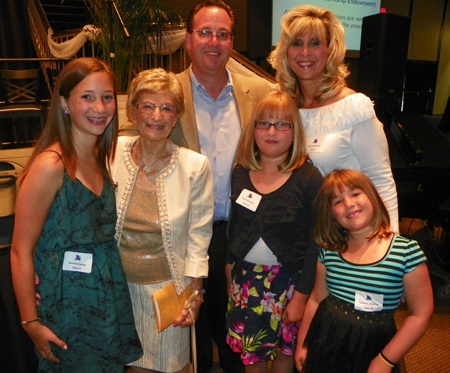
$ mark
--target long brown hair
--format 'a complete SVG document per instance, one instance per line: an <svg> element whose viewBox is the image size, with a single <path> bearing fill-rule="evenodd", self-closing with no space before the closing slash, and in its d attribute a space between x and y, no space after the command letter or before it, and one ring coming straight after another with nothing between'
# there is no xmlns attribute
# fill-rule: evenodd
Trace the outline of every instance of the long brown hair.
<svg viewBox="0 0 450 373"><path fill-rule="evenodd" d="M315 242L322 248L332 251L344 252L348 249L349 232L342 227L336 220L333 214L332 201L335 197L334 192L337 189L342 191L344 187L355 189L356 188L361 189L368 198L373 207L374 214L372 223L373 229L373 233L366 239L370 240L375 237L382 238L387 237L391 232L389 214L371 179L364 174L354 170L347 169L343 170L336 170L325 176L323 184L317 196L319 203L319 207L318 222L315 229L314 236Z"/></svg>
<svg viewBox="0 0 450 373"><path fill-rule="evenodd" d="M116 88L116 79L114 73L108 65L99 59L93 58L80 58L71 61L63 68L58 76L55 88L52 96L49 110L47 114L46 123L43 131L37 143L28 163L23 172L19 181L19 186L28 172L33 160L46 149L53 144L59 143L62 152L61 156L64 164L65 169L70 179L75 180L75 175L77 167L77 155L73 141L70 115L64 114L59 97L61 96L68 100L72 90L84 79L89 75L96 72L105 72L110 75L114 89L114 100L117 103ZM115 113L111 122L102 135L98 137L97 144L97 162L102 172L112 184L112 179L110 172L109 164L114 157L118 131L118 123L117 104Z"/></svg>

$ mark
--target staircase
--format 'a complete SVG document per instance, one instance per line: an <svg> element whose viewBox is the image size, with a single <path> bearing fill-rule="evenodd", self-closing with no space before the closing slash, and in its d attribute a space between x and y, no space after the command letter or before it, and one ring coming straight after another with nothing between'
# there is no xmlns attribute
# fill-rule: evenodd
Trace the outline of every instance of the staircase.
<svg viewBox="0 0 450 373"><path fill-rule="evenodd" d="M83 0L28 0L28 19L30 23L31 36L37 57L41 59L40 65L50 93L52 90L51 78L47 72L47 68L54 70L60 70L69 59L62 59L54 58L50 50L47 39L49 27L53 30L53 34L52 39L59 43L66 41L73 38L79 34L83 26L91 23L89 10ZM87 41L81 48L75 57L91 56L95 56L95 43Z"/></svg>
<svg viewBox="0 0 450 373"><path fill-rule="evenodd" d="M43 9L50 24L50 27L54 30L55 34L59 32L76 29L80 29L85 25L91 23L90 18L89 10L83 0L40 0Z"/></svg>

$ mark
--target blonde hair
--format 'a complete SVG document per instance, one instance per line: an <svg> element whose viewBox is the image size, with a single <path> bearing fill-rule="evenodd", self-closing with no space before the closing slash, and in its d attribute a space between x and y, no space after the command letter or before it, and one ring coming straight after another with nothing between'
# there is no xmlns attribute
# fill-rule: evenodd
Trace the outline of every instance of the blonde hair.
<svg viewBox="0 0 450 373"><path fill-rule="evenodd" d="M326 100L338 94L346 85L346 79L349 74L348 69L344 62L346 50L344 29L341 23L335 15L329 10L309 5L303 5L294 8L285 14L280 20L281 28L281 34L280 39L276 47L271 53L268 58L269 62L276 71L276 79L282 89L289 93L296 101L298 107L302 107L304 103L304 96L301 90L298 79L288 64L287 57L288 48L293 45L298 36L310 32L319 40L325 40L328 47L328 57L323 74L319 81L316 99L321 100Z"/></svg>
<svg viewBox="0 0 450 373"><path fill-rule="evenodd" d="M334 193L335 189L342 191L345 187L353 189L357 188L362 190L369 200L373 208L374 214L372 223L373 233L366 240L370 240L375 237L382 238L387 237L391 232L389 214L371 179L364 174L355 170L346 169L342 170L336 170L325 176L323 184L317 196L319 207L318 222L315 229L314 235L314 239L317 244L324 249L332 251L345 252L348 247L349 233L338 223L333 214L332 201L335 197Z"/></svg>
<svg viewBox="0 0 450 373"><path fill-rule="evenodd" d="M271 91L259 101L253 111L250 123L247 124L242 135L237 152L237 162L245 168L254 171L258 171L262 169L259 163L259 150L255 141L255 134L254 123L260 120L270 118L278 118L281 112L286 120L286 121L293 124L293 142L290 148L288 157L282 164L278 165L279 171L284 172L290 172L301 167L308 158L307 153L305 135L300 116L299 111L295 103L287 93L279 91Z"/></svg>
<svg viewBox="0 0 450 373"><path fill-rule="evenodd" d="M142 93L159 94L169 94L175 102L177 119L179 119L183 114L185 109L183 88L180 82L174 73L168 72L161 68L156 68L154 69L146 70L139 73L133 80L130 85L128 92L128 98L126 108L127 117L132 121L132 114L134 111Z"/></svg>

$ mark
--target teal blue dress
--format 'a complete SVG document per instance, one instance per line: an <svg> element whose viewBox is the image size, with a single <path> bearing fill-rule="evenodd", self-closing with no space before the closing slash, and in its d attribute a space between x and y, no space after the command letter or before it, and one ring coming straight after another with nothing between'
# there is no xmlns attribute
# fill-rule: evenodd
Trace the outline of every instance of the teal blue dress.
<svg viewBox="0 0 450 373"><path fill-rule="evenodd" d="M115 192L113 187L105 178L103 190L100 196L95 195L78 180L72 181L65 173L62 187L57 194L51 207L41 236L36 246L35 261L36 274L39 280L37 291L41 296L41 305L37 308L42 324L47 326L63 341L67 343L68 349L62 350L52 344L52 350L61 362L57 364L39 358L39 372L123 373L123 365L142 357L142 348L135 328L132 307L127 284L117 244L114 238L116 218ZM92 267L89 273L63 270L65 252L74 252L70 258L83 258L85 253L92 254Z"/></svg>

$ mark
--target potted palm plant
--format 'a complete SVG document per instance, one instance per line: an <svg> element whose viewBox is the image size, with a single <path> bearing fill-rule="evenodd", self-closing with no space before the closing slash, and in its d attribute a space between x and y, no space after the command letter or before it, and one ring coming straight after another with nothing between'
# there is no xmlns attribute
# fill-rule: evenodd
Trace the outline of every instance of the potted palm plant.
<svg viewBox="0 0 450 373"><path fill-rule="evenodd" d="M183 23L182 13L174 6L167 5L165 0L84 0L90 10L94 25L103 30L98 40L103 55L107 61L112 62L118 79L119 92L125 92L131 81L139 70L138 66L143 53L155 53L154 47L164 43L163 36L171 26L180 27ZM130 37L126 37L121 20L126 27ZM113 7L117 7L118 15ZM111 43L111 33L113 37L113 43ZM112 47L114 51L113 57L111 53Z"/></svg>

